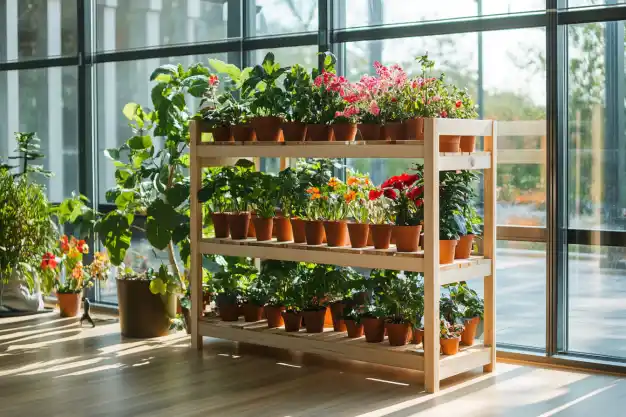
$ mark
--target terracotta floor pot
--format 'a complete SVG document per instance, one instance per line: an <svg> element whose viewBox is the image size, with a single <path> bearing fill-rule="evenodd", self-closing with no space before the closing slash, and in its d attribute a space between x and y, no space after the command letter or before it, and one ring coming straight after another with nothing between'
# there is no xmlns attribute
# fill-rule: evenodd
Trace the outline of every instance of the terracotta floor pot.
<svg viewBox="0 0 626 417"><path fill-rule="evenodd" d="M398 252L415 252L418 250L419 238L422 228L421 224L416 226L393 226L393 235L395 238L395 242Z"/></svg>
<svg viewBox="0 0 626 417"><path fill-rule="evenodd" d="M460 136L448 135L440 135L439 140L439 152L460 152Z"/></svg>
<svg viewBox="0 0 626 417"><path fill-rule="evenodd" d="M316 310L304 310L302 313L307 334L308 333L322 333L324 328L324 322L326 314L326 307Z"/></svg>
<svg viewBox="0 0 626 417"><path fill-rule="evenodd" d="M229 228L228 215L227 213L211 213L211 216L214 228L216 238L228 238L230 234Z"/></svg>
<svg viewBox="0 0 626 417"><path fill-rule="evenodd" d="M81 294L79 293L56 293L60 311L60 317L73 317L77 316L80 308Z"/></svg>
<svg viewBox="0 0 626 417"><path fill-rule="evenodd" d="M470 234L461 236L456 246L455 251L455 259L467 259L470 257L472 249L474 239L474 235Z"/></svg>
<svg viewBox="0 0 626 417"><path fill-rule="evenodd" d="M386 325L389 344L392 346L402 346L406 345L409 339L410 335L410 325L407 323L387 323Z"/></svg>
<svg viewBox="0 0 626 417"><path fill-rule="evenodd" d="M264 307L265 316L267 320L268 328L275 328L284 326L284 320L282 314L285 310L285 306L270 306L268 305Z"/></svg>
<svg viewBox="0 0 626 417"><path fill-rule="evenodd" d="M306 243L306 234L305 227L306 221L302 219L295 218L291 218L290 220L292 228L293 233L293 237L294 243Z"/></svg>
<svg viewBox="0 0 626 417"><path fill-rule="evenodd" d="M379 343L384 340L385 330L385 322L383 319L366 317L361 319L361 323L363 324L365 337L368 343Z"/></svg>
<svg viewBox="0 0 626 417"><path fill-rule="evenodd" d="M449 264L454 262L455 249L458 242L458 240L439 240L440 250L440 264Z"/></svg>
<svg viewBox="0 0 626 417"><path fill-rule="evenodd" d="M424 118L418 117L414 118L408 119L404 121L405 126L406 138L408 140L424 140Z"/></svg>
<svg viewBox="0 0 626 417"><path fill-rule="evenodd" d="M415 344L419 344L423 342L424 330L425 329L413 329L412 332L412 338L411 343Z"/></svg>
<svg viewBox="0 0 626 417"><path fill-rule="evenodd" d="M333 141L334 139L333 129L330 125L318 124L306 124L306 141Z"/></svg>
<svg viewBox="0 0 626 417"><path fill-rule="evenodd" d="M215 142L233 142L234 138L232 135L231 126L221 126L219 127L215 127L210 130L211 133Z"/></svg>
<svg viewBox="0 0 626 417"><path fill-rule="evenodd" d="M263 318L264 307L260 306L250 303L243 303L242 307L244 318L246 322L257 322L262 320Z"/></svg>
<svg viewBox="0 0 626 417"><path fill-rule="evenodd" d="M234 125L231 130L235 141L248 142L256 141L256 137L255 132L251 125Z"/></svg>
<svg viewBox="0 0 626 417"><path fill-rule="evenodd" d="M323 223L328 245L330 247L341 247L349 245L348 236L348 227L346 221L324 221Z"/></svg>
<svg viewBox="0 0 626 417"><path fill-rule="evenodd" d="M333 326L333 330L337 332L342 332L346 331L346 325L343 319L343 311L346 305L342 302L335 302L331 304L330 309L332 317Z"/></svg>
<svg viewBox="0 0 626 417"><path fill-rule="evenodd" d="M281 127L282 121L280 117L276 116L260 116L258 117L254 117L251 121L251 126L253 127L258 141L271 142L278 142L281 136Z"/></svg>
<svg viewBox="0 0 626 417"><path fill-rule="evenodd" d="M348 230L351 247L356 248L363 248L368 246L369 231L370 225L361 223L347 223Z"/></svg>
<svg viewBox="0 0 626 417"><path fill-rule="evenodd" d="M231 322L239 320L239 317L242 312L240 306L236 304L223 303L219 303L218 306L219 311L219 315L222 321Z"/></svg>
<svg viewBox="0 0 626 417"><path fill-rule="evenodd" d="M287 242L295 240L293 234L292 224L289 218L280 216L279 217L275 217L273 222L277 240L279 242Z"/></svg>
<svg viewBox="0 0 626 417"><path fill-rule="evenodd" d="M441 353L445 355L453 355L457 354L459 350L460 339L458 336L457 338L445 339L440 339L440 341Z"/></svg>
<svg viewBox="0 0 626 417"><path fill-rule="evenodd" d="M230 213L228 216L228 221L231 237L233 239L239 240L247 238L249 229L251 216L249 212L243 212L241 213Z"/></svg>
<svg viewBox="0 0 626 417"><path fill-rule="evenodd" d="M285 141L289 141L300 142L305 141L306 137L307 125L301 122L283 122L281 126L282 128L284 139Z"/></svg>
<svg viewBox="0 0 626 417"><path fill-rule="evenodd" d="M339 123L337 124L333 124L332 126L334 138L335 141L354 141L357 131L357 125L353 123Z"/></svg>
<svg viewBox="0 0 626 417"><path fill-rule="evenodd" d="M362 337L364 333L364 329L363 324L357 322L353 320L345 320L345 324L347 332L349 338L357 338Z"/></svg>
<svg viewBox="0 0 626 417"><path fill-rule="evenodd" d="M380 134L380 140L391 141L400 140L404 140L406 136L405 133L405 125L401 122L389 122L382 126Z"/></svg>
<svg viewBox="0 0 626 417"><path fill-rule="evenodd" d="M461 136L460 139L460 151L463 152L473 152L475 151L475 147L476 137L474 136Z"/></svg>
<svg viewBox="0 0 626 417"><path fill-rule="evenodd" d="M325 234L324 231L324 223L320 220L307 220L305 223L306 243L309 245L321 245L323 242Z"/></svg>
<svg viewBox="0 0 626 417"><path fill-rule="evenodd" d="M473 345L476 336L477 328L480 322L480 318L479 316L469 319L464 319L464 323L465 327L461 335L461 343L469 346Z"/></svg>
<svg viewBox="0 0 626 417"><path fill-rule="evenodd" d="M368 124L358 124L357 127L361 135L361 139L365 141L375 141L380 140L381 132L380 134L381 129L381 125L377 124L372 124L366 123Z"/></svg>
<svg viewBox="0 0 626 417"><path fill-rule="evenodd" d="M372 235L374 247L377 249L388 249L390 244L392 232L392 225L388 224L371 224L370 227L370 232Z"/></svg>
<svg viewBox="0 0 626 417"><path fill-rule="evenodd" d="M119 319L122 336L133 338L151 338L169 335L170 319L175 316L176 306L176 295L170 295L164 296L152 294L149 280L133 280L117 279L117 288Z"/></svg>
<svg viewBox="0 0 626 417"><path fill-rule="evenodd" d="M255 227L256 237L256 241L267 241L272 240L273 218L264 218L256 216L252 219Z"/></svg>
<svg viewBox="0 0 626 417"><path fill-rule="evenodd" d="M303 315L300 312L284 311L282 315L284 321L285 331L290 332L299 332L302 324Z"/></svg>

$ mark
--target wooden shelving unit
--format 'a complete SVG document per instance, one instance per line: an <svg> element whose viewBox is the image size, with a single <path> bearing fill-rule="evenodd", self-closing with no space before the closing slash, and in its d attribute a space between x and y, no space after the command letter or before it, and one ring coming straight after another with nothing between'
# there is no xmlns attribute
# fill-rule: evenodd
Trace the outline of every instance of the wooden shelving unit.
<svg viewBox="0 0 626 417"><path fill-rule="evenodd" d="M496 361L495 328L495 277L496 129L496 122L476 120L425 119L425 141L370 142L234 143L203 142L202 137L208 130L202 122L192 121L191 134L191 235L192 343L194 347L201 349L203 336L213 337L256 344L423 371L427 392L438 392L440 380L480 367L487 372L493 371ZM201 188L202 168L210 166L221 166L234 163L237 158L254 158L267 157L294 158L320 157L335 158L398 158L423 159L425 191L424 251L412 253L397 253L393 247L388 250L337 248L299 244L210 238L202 235L202 211L196 195ZM386 343L370 344L360 339L348 339L344 333L326 332L321 334L287 333L280 329L267 329L265 322L253 323L225 323L213 318L202 318L201 263L203 254L219 254L271 259L320 263L369 268L382 268L423 272L425 285L425 346L408 345L400 348L390 346ZM439 265L439 171L467 169L484 169L484 222L483 255L445 265ZM478 278L484 279L485 312L483 344L470 347L453 356L440 356L439 337L439 311L440 285ZM484 137L484 151L471 153L439 153L439 135L468 135Z"/></svg>

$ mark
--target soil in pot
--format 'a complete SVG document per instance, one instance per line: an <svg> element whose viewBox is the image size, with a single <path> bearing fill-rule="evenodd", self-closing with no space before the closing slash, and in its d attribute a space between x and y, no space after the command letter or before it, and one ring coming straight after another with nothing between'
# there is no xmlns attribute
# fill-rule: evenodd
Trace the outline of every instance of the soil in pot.
<svg viewBox="0 0 626 417"><path fill-rule="evenodd" d="M309 245L322 245L325 235L323 222L320 220L307 220L305 223L306 243Z"/></svg>
<svg viewBox="0 0 626 417"><path fill-rule="evenodd" d="M211 216L214 228L216 238L228 238L230 234L229 228L228 217L228 213L211 213Z"/></svg>
<svg viewBox="0 0 626 417"><path fill-rule="evenodd" d="M306 124L306 141L333 141L334 139L333 129L330 125L318 124Z"/></svg>
<svg viewBox="0 0 626 417"><path fill-rule="evenodd" d="M458 242L458 240L439 240L440 252L440 264L449 264L454 262L455 249Z"/></svg>
<svg viewBox="0 0 626 417"><path fill-rule="evenodd" d="M316 310L304 310L302 313L307 334L308 333L319 333L323 332L326 313L326 306Z"/></svg>
<svg viewBox="0 0 626 417"><path fill-rule="evenodd" d="M390 244L392 232L392 225L388 224L371 224L370 227L370 232L372 235L374 247L377 249L388 249Z"/></svg>
<svg viewBox="0 0 626 417"><path fill-rule="evenodd" d="M257 216L253 218L254 227L255 225L256 239L258 241L268 241L272 239L273 218L264 218Z"/></svg>
<svg viewBox="0 0 626 417"><path fill-rule="evenodd" d="M117 289L120 327L122 336L133 338L150 338L168 335L170 326L170 318L174 317L176 309L176 295L169 295L164 296L152 294L150 290L150 281L138 279L117 279Z"/></svg>
<svg viewBox="0 0 626 417"><path fill-rule="evenodd" d="M267 305L264 309L265 315L267 320L268 328L275 328L284 326L283 312L285 311L285 306L271 306Z"/></svg>
<svg viewBox="0 0 626 417"><path fill-rule="evenodd" d="M284 321L285 331L290 332L298 332L301 327L303 318L302 313L298 312L290 311L283 311L282 316Z"/></svg>
<svg viewBox="0 0 626 417"><path fill-rule="evenodd" d="M380 136L380 140L389 141L404 140L405 136L405 131L403 122L389 122L381 127Z"/></svg>
<svg viewBox="0 0 626 417"><path fill-rule="evenodd" d="M464 325L465 327L461 335L461 343L469 346L473 345L476 337L477 328L480 322L480 317L477 316L470 319L464 319Z"/></svg>
<svg viewBox="0 0 626 417"><path fill-rule="evenodd" d="M456 246L455 251L455 259L467 259L470 257L473 245L474 235L469 234L467 235L461 236Z"/></svg>
<svg viewBox="0 0 626 417"><path fill-rule="evenodd" d="M219 311L219 315L222 321L230 322L234 321L238 321L240 316L241 310L239 305L225 302L219 302L218 305Z"/></svg>
<svg viewBox="0 0 626 417"><path fill-rule="evenodd" d="M242 306L243 315L246 322L257 322L263 320L263 307L250 303L244 303Z"/></svg>
<svg viewBox="0 0 626 417"><path fill-rule="evenodd" d="M233 142L234 138L232 135L231 126L220 126L212 128L210 132L212 133L213 139L216 142Z"/></svg>
<svg viewBox="0 0 626 417"><path fill-rule="evenodd" d="M293 239L294 243L306 243L306 234L305 227L306 221L302 219L296 218L292 218L290 219L293 235Z"/></svg>
<svg viewBox="0 0 626 417"><path fill-rule="evenodd" d="M233 238L238 240L245 239L249 236L248 235L251 217L249 212L243 212L241 213L230 213L228 216L228 223L232 240Z"/></svg>
<svg viewBox="0 0 626 417"><path fill-rule="evenodd" d="M346 221L324 221L323 223L325 232L327 239L327 243L329 247L341 247L349 245L348 238L348 229Z"/></svg>
<svg viewBox="0 0 626 417"><path fill-rule="evenodd" d="M395 238L395 242L398 252L415 252L418 250L419 238L422 228L421 224L416 226L393 226L393 235Z"/></svg>
<svg viewBox="0 0 626 417"><path fill-rule="evenodd" d="M346 331L346 325L343 319L343 311L346 305L342 302L334 302L330 307L332 318L333 326L333 330L337 332L342 332Z"/></svg>
<svg viewBox="0 0 626 417"><path fill-rule="evenodd" d="M439 152L460 152L460 136L448 135L440 135L439 140Z"/></svg>
<svg viewBox="0 0 626 417"><path fill-rule="evenodd" d="M475 147L476 137L474 136L461 136L460 139L460 151L463 152L473 152L475 151Z"/></svg>
<svg viewBox="0 0 626 417"><path fill-rule="evenodd" d="M256 137L255 132L251 125L232 125L232 134L235 141L249 142L256 141Z"/></svg>
<svg viewBox="0 0 626 417"><path fill-rule="evenodd" d="M445 339L440 339L440 341L441 353L445 355L453 355L457 354L459 350L460 338L461 337Z"/></svg>
<svg viewBox="0 0 626 417"><path fill-rule="evenodd" d="M350 242L353 248L363 248L368 246L368 242L369 232L370 225L361 223L349 223L347 224Z"/></svg>
<svg viewBox="0 0 626 417"><path fill-rule="evenodd" d="M306 137L307 125L301 122L283 122L281 126L282 128L284 139L285 141L289 141L300 142L305 141Z"/></svg>
<svg viewBox="0 0 626 417"><path fill-rule="evenodd" d="M372 124L366 123L368 124L358 124L357 127L361 135L361 139L365 141L376 141L380 140L381 132L381 125L377 124Z"/></svg>
<svg viewBox="0 0 626 417"><path fill-rule="evenodd" d="M414 118L408 119L404 121L405 126L406 138L408 140L424 140L424 118L418 117Z"/></svg>
<svg viewBox="0 0 626 417"><path fill-rule="evenodd" d="M254 129L256 135L257 141L272 142L278 142L281 136L281 127L282 121L280 117L276 116L262 116L258 117L254 117L251 121L251 124Z"/></svg>
<svg viewBox="0 0 626 417"><path fill-rule="evenodd" d="M80 307L81 293L56 293L60 311L60 317L74 317L78 314Z"/></svg>
<svg viewBox="0 0 626 417"><path fill-rule="evenodd" d="M340 123L334 124L332 126L334 138L335 141L354 141L356 136L357 130L357 125L349 123Z"/></svg>
<svg viewBox="0 0 626 417"><path fill-rule="evenodd" d="M357 322L353 320L349 320L348 319L344 320L347 332L349 338L357 338L362 337L364 333L364 329L363 324Z"/></svg>
<svg viewBox="0 0 626 417"><path fill-rule="evenodd" d="M361 323L363 324L365 337L367 342L372 343L379 343L384 340L385 330L385 323L384 319L380 318L365 317L361 319Z"/></svg>
<svg viewBox="0 0 626 417"><path fill-rule="evenodd" d="M293 234L292 224L289 218L281 216L275 217L273 222L277 240L279 242L287 242L295 240Z"/></svg>
<svg viewBox="0 0 626 417"><path fill-rule="evenodd" d="M386 325L389 344L392 346L402 346L406 345L410 335L410 325L407 323L387 323Z"/></svg>

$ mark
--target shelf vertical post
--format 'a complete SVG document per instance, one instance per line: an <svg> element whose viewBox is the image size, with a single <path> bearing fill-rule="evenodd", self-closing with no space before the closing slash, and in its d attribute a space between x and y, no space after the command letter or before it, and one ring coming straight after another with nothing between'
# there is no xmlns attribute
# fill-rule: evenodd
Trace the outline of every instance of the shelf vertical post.
<svg viewBox="0 0 626 417"><path fill-rule="evenodd" d="M491 362L483 367L484 372L492 372L495 370L496 358L496 340L495 336L496 322L496 310L495 312L496 301L496 197L497 175L496 177L497 159L497 122L493 121L492 132L492 136L488 136L484 138L484 150L490 152L491 156L491 163L490 168L484 171L484 230L483 249L485 258L490 259L492 264L491 275L484 277L484 345L490 346L491 354Z"/></svg>
<svg viewBox="0 0 626 417"><path fill-rule="evenodd" d="M439 135L437 125L437 119L427 118L425 122L424 169L424 198L425 202L424 235L424 323L425 334L423 343L425 364L424 369L425 387L427 392L434 393L439 390L439 381L440 319L439 308L440 296L439 273Z"/></svg>
<svg viewBox="0 0 626 417"><path fill-rule="evenodd" d="M198 325L202 314L203 299L202 288L202 256L199 250L199 242L202 236L202 207L198 200L198 193L202 184L202 165L201 160L197 155L197 146L201 139L202 131L200 122L193 120L190 123L190 219L190 242L191 250L190 273L191 299L191 335L192 347L198 349L202 349L202 337L199 333Z"/></svg>

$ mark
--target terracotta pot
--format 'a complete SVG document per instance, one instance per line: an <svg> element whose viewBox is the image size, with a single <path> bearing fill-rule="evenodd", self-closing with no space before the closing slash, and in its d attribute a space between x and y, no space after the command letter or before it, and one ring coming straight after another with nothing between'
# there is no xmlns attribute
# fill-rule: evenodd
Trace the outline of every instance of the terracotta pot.
<svg viewBox="0 0 626 417"><path fill-rule="evenodd" d="M411 342L414 344L419 344L423 342L424 330L425 329L413 329L412 332L412 338Z"/></svg>
<svg viewBox="0 0 626 417"><path fill-rule="evenodd" d="M307 125L301 122L283 122L281 126L282 128L284 139L286 141L291 141L300 142L305 141L306 137Z"/></svg>
<svg viewBox="0 0 626 417"><path fill-rule="evenodd" d="M302 313L307 334L308 333L322 333L324 328L324 321L326 313L326 306L317 310L304 310Z"/></svg>
<svg viewBox="0 0 626 417"><path fill-rule="evenodd" d="M409 339L410 335L410 325L407 323L387 323L386 326L388 339L390 346L402 346L406 345Z"/></svg>
<svg viewBox="0 0 626 417"><path fill-rule="evenodd" d="M459 350L460 338L461 337L445 339L440 339L440 341L441 353L445 355L453 355L457 354Z"/></svg>
<svg viewBox="0 0 626 417"><path fill-rule="evenodd" d="M233 142L234 138L232 135L231 126L218 126L220 127L215 127L210 130L213 136L213 140L216 142Z"/></svg>
<svg viewBox="0 0 626 417"><path fill-rule="evenodd" d="M460 136L448 135L440 135L439 140L439 152L450 152L455 153L460 152Z"/></svg>
<svg viewBox="0 0 626 417"><path fill-rule="evenodd" d="M348 227L346 221L324 221L323 223L327 239L328 247L341 247L349 245L348 238Z"/></svg>
<svg viewBox="0 0 626 417"><path fill-rule="evenodd" d="M353 320L349 320L347 319L345 320L344 320L347 331L348 337L351 338L357 338L362 337L364 333L364 329L363 324L357 322Z"/></svg>
<svg viewBox="0 0 626 417"><path fill-rule="evenodd" d="M424 118L420 117L412 118L404 121L405 126L406 138L408 140L424 140Z"/></svg>
<svg viewBox="0 0 626 417"><path fill-rule="evenodd" d="M449 264L454 262L455 249L458 242L458 240L439 240L440 252L440 264Z"/></svg>
<svg viewBox="0 0 626 417"><path fill-rule="evenodd" d="M170 319L175 316L176 308L176 295L174 294L164 296L152 294L149 280L133 279L117 279L117 289L120 329L122 336L132 338L151 338L169 335Z"/></svg>
<svg viewBox="0 0 626 417"><path fill-rule="evenodd" d="M256 241L268 241L272 240L273 218L263 218L258 216L252 219L255 226L256 236Z"/></svg>
<svg viewBox="0 0 626 417"><path fill-rule="evenodd" d="M349 223L347 224L351 246L354 248L363 248L368 246L369 231L370 225L361 223Z"/></svg>
<svg viewBox="0 0 626 417"><path fill-rule="evenodd" d="M260 306L250 303L244 303L242 306L242 310L244 317L245 322L257 322L262 320L263 318L264 307Z"/></svg>
<svg viewBox="0 0 626 417"><path fill-rule="evenodd" d="M272 306L266 305L264 308L265 315L267 320L268 328L275 328L284 326L284 322L282 314L285 310L285 306Z"/></svg>
<svg viewBox="0 0 626 417"><path fill-rule="evenodd" d="M381 129L381 125L375 124L365 123L367 124L358 124L357 127L361 135L361 139L365 141L375 141L380 140L381 132L380 134Z"/></svg>
<svg viewBox="0 0 626 417"><path fill-rule="evenodd" d="M331 308L326 308L326 311L324 319L324 328L334 328L333 316L331 310Z"/></svg>
<svg viewBox="0 0 626 417"><path fill-rule="evenodd" d="M421 224L416 226L393 226L393 235L395 238L395 242L398 252L415 252L418 250L419 238L422 228Z"/></svg>
<svg viewBox="0 0 626 417"><path fill-rule="evenodd" d="M228 215L227 213L211 213L211 216L214 228L216 238L228 238L230 234L229 228Z"/></svg>
<svg viewBox="0 0 626 417"><path fill-rule="evenodd" d="M373 238L373 234L371 231L371 227L368 227L368 233L367 242L367 246L374 246Z"/></svg>
<svg viewBox="0 0 626 417"><path fill-rule="evenodd" d="M246 239L248 235L248 230L250 225L250 221L251 217L249 212L243 212L241 213L230 213L228 216L228 221L231 237L233 239L241 240L242 239Z"/></svg>
<svg viewBox="0 0 626 417"><path fill-rule="evenodd" d="M334 135L332 127L330 125L318 124L306 124L306 141L334 141Z"/></svg>
<svg viewBox="0 0 626 417"><path fill-rule="evenodd" d="M239 307L237 304L223 303L219 303L218 306L219 311L219 315L222 321L229 322L238 321L241 313L240 305Z"/></svg>
<svg viewBox="0 0 626 417"><path fill-rule="evenodd" d="M285 331L290 332L297 332L301 329L302 321L303 316L300 312L284 311L282 315L284 321Z"/></svg>
<svg viewBox="0 0 626 417"><path fill-rule="evenodd" d="M292 228L292 224L289 218L281 216L275 217L273 222L276 236L278 242L289 242L294 240L293 232Z"/></svg>
<svg viewBox="0 0 626 417"><path fill-rule="evenodd" d="M251 125L233 125L231 130L235 141L247 142L256 141L256 137L255 132Z"/></svg>
<svg viewBox="0 0 626 417"><path fill-rule="evenodd" d="M281 125L282 121L280 117L276 116L262 116L258 117L254 117L251 121L251 124L254 129L256 135L257 141L274 142L278 142L281 136Z"/></svg>
<svg viewBox="0 0 626 417"><path fill-rule="evenodd" d="M306 221L302 219L296 218L291 218L290 221L292 227L293 235L293 239L294 243L306 243L306 236L305 227Z"/></svg>
<svg viewBox="0 0 626 417"><path fill-rule="evenodd" d="M254 213L251 213L251 217L250 219L248 231L247 236L249 238L255 238L256 236L256 229L254 225L254 219L258 216Z"/></svg>
<svg viewBox="0 0 626 417"><path fill-rule="evenodd" d="M471 254L473 244L474 236L472 233L467 235L461 236L456 246L454 258L457 259L468 259Z"/></svg>
<svg viewBox="0 0 626 417"><path fill-rule="evenodd" d="M306 220L305 223L306 243L309 245L321 245L323 242L325 234L324 231L324 223L320 220Z"/></svg>
<svg viewBox="0 0 626 417"><path fill-rule="evenodd" d="M405 130L403 122L389 122L382 126L380 134L380 140L391 141L400 140L404 140L406 135L405 134Z"/></svg>
<svg viewBox="0 0 626 417"><path fill-rule="evenodd" d="M460 139L460 151L463 152L473 152L475 151L475 147L476 137L474 136L461 136Z"/></svg>
<svg viewBox="0 0 626 417"><path fill-rule="evenodd" d="M336 302L331 304L330 309L332 317L333 326L333 330L337 332L342 332L346 331L346 325L343 319L343 311L346 305L342 302Z"/></svg>
<svg viewBox="0 0 626 417"><path fill-rule="evenodd" d="M334 138L335 141L354 141L357 131L357 125L354 123L339 123L337 124L333 124L332 126Z"/></svg>
<svg viewBox="0 0 626 417"><path fill-rule="evenodd" d="M464 323L465 327L461 335L461 343L469 346L473 345L476 336L477 328L480 322L480 318L479 316L469 319L464 319Z"/></svg>
<svg viewBox="0 0 626 417"><path fill-rule="evenodd" d="M370 227L370 232L372 235L374 247L377 249L388 249L390 244L392 232L392 225L388 224L371 224Z"/></svg>
<svg viewBox="0 0 626 417"><path fill-rule="evenodd" d="M81 294L79 293L56 293L60 311L60 317L76 317L80 308Z"/></svg>
<svg viewBox="0 0 626 417"><path fill-rule="evenodd" d="M385 323L384 319L366 317L361 319L361 323L363 324L365 337L368 343L378 343L383 342L385 333Z"/></svg>

